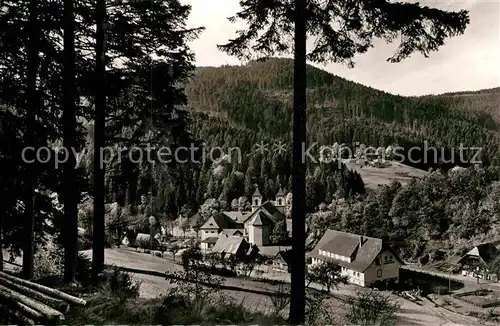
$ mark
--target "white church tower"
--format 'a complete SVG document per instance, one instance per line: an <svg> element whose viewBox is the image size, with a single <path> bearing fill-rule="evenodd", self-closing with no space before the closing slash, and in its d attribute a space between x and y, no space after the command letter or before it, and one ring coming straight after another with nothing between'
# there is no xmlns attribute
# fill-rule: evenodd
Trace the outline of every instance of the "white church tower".
<svg viewBox="0 0 500 326"><path fill-rule="evenodd" d="M286 210L286 205L285 194L282 188L279 188L279 189L276 195L274 204L277 209L279 210L284 214Z"/></svg>
<svg viewBox="0 0 500 326"><path fill-rule="evenodd" d="M252 201L251 205L252 209L252 212L256 210L256 209L262 205L262 196L260 193L258 188L256 188L256 190L252 196Z"/></svg>

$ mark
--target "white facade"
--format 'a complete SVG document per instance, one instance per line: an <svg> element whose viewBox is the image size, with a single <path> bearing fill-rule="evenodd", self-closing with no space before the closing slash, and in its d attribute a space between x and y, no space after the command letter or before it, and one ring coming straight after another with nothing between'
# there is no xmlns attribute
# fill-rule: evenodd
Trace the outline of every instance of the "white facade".
<svg viewBox="0 0 500 326"><path fill-rule="evenodd" d="M219 230L218 228L215 228L211 229L205 229L201 230L201 239L202 241L209 237L217 237L219 232Z"/></svg>
<svg viewBox="0 0 500 326"><path fill-rule="evenodd" d="M353 270L347 267L341 266L341 275L348 277L350 283L356 284L362 286L368 286L378 281L383 281L391 279L399 282L399 268L401 264L394 256L392 253L386 250L379 254L373 262L362 272ZM321 250L319 255L351 263L350 262L350 258L326 252ZM322 259L312 258L312 265L323 263Z"/></svg>

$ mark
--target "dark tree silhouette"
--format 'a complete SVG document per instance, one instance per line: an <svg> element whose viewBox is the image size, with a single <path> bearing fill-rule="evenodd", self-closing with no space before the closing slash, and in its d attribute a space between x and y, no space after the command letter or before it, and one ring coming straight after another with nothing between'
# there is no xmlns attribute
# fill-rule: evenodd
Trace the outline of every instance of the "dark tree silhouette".
<svg viewBox="0 0 500 326"><path fill-rule="evenodd" d="M415 4L390 2L385 0L345 0L339 1L297 0L292 4L288 1L240 0L241 11L229 21L244 20L248 29L237 32L238 36L227 43L218 47L229 54L248 59L256 53L262 58L277 54L294 54L294 109L293 152L293 191L292 218L293 222L292 245L295 254L292 263L292 285L290 311L290 323L295 324L304 323L305 305L304 279L305 263L304 251L305 217L305 164L302 160L302 147L305 143L306 65L306 58L315 62L335 62L344 63L351 67L356 54L365 52L373 45L373 38L382 38L390 42L400 37L401 42L395 53L388 61L397 63L417 51L426 56L443 44L446 37L462 34L469 22L468 13L463 10L459 12L448 12ZM306 33L316 39L312 50L306 57Z"/></svg>
<svg viewBox="0 0 500 326"><path fill-rule="evenodd" d="M98 281L98 276L104 270L105 227L105 173L103 161L101 154L102 150L105 146L106 91L105 71L106 65L105 38L107 17L105 0L97 0L96 11L96 47L95 86L95 110L94 133L94 177L93 181L94 191L93 243L92 262L92 277L94 282Z"/></svg>
<svg viewBox="0 0 500 326"><path fill-rule="evenodd" d="M29 37L27 49L27 94L25 111L26 115L25 145L35 147L35 136L36 112L39 105L37 87L37 74L39 66L39 45L38 43L40 30L38 22L38 0L31 0L29 6L29 21L28 25L29 33ZM24 278L29 279L33 277L33 263L35 211L34 209L35 191L34 186L36 177L34 172L33 163L26 163L26 178L24 202L25 210L25 229L24 227L25 240L23 248L23 262L22 273Z"/></svg>
<svg viewBox="0 0 500 326"><path fill-rule="evenodd" d="M63 234L65 254L64 271L64 281L68 283L74 282L78 244L78 213L79 191L77 187L77 177L75 168L76 160L72 149L76 149L77 137L77 122L76 118L77 114L75 102L76 98L75 59L75 41L74 0L65 0L63 12L64 46L63 104L63 137L64 145L67 150L68 158L64 166L63 192L64 212L64 220L65 226Z"/></svg>

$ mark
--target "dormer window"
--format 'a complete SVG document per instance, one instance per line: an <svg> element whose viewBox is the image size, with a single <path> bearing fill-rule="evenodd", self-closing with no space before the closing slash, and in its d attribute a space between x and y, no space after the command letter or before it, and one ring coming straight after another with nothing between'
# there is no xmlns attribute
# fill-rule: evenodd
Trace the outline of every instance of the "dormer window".
<svg viewBox="0 0 500 326"><path fill-rule="evenodd" d="M256 207L258 204L258 199L255 199L254 204Z"/></svg>
<svg viewBox="0 0 500 326"><path fill-rule="evenodd" d="M282 204L282 199L278 199L278 205L281 206Z"/></svg>

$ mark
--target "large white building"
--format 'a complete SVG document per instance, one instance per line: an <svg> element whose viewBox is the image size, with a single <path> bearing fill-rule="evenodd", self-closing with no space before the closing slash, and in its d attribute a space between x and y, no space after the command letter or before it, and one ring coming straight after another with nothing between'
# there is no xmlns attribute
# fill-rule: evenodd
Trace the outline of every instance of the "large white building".
<svg viewBox="0 0 500 326"><path fill-rule="evenodd" d="M307 255L312 258L312 264L319 264L325 262L333 262L341 268L341 275L348 276L349 282L363 286L367 286L374 285L377 281L384 282L399 282L399 269L403 262L392 249L381 239L374 238L332 230L327 230L312 252Z"/></svg>

